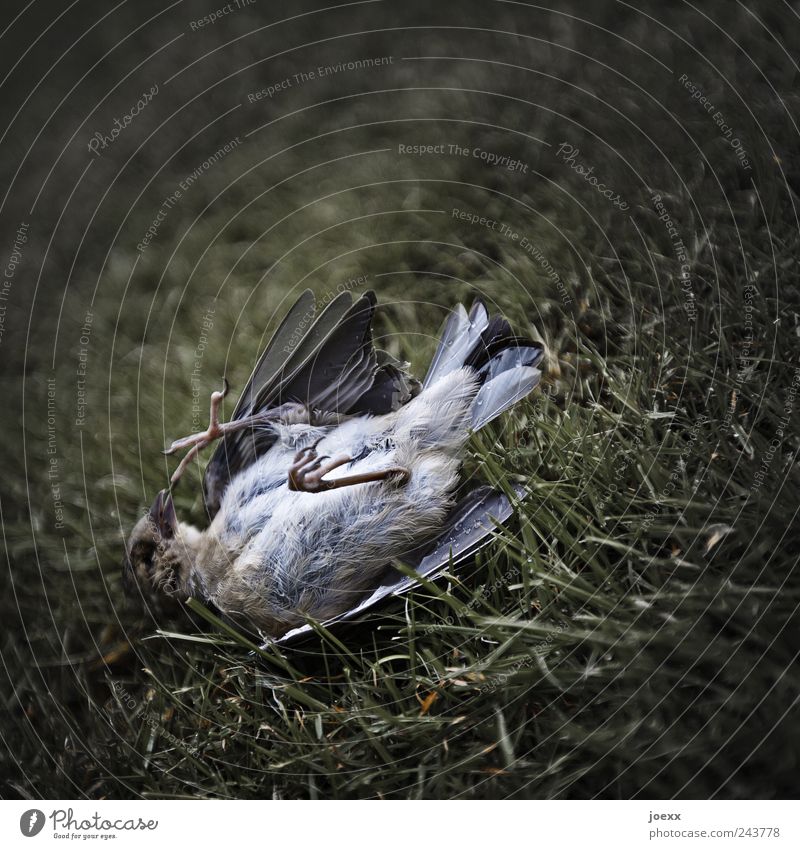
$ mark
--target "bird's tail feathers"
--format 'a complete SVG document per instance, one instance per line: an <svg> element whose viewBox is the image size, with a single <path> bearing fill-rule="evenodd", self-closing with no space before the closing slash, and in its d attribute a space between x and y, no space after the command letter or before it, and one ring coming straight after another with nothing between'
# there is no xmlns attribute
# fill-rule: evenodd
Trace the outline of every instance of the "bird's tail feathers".
<svg viewBox="0 0 800 849"><path fill-rule="evenodd" d="M543 348L529 339L515 335L508 321L500 315L490 317L481 300L476 300L468 314L460 303L447 319L435 354L423 385L426 389L457 369L468 366L478 374L480 386L471 408L471 426L474 431L480 429L531 392L539 382L542 373L536 367L543 357Z"/></svg>
<svg viewBox="0 0 800 849"><path fill-rule="evenodd" d="M541 371L537 368L529 366L519 366L501 373L496 377L484 383L478 392L472 406L472 417L471 424L472 430L476 431L483 427L529 394L540 383Z"/></svg>

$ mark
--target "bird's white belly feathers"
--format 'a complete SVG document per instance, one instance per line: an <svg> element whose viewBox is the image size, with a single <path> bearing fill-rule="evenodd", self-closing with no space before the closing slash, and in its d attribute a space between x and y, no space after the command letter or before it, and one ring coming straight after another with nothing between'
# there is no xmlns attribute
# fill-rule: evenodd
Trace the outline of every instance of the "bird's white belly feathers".
<svg viewBox="0 0 800 849"><path fill-rule="evenodd" d="M438 527L456 481L457 460L441 452L427 451L402 459L411 472L411 479L404 485L375 482L312 493L288 490L287 470L296 452L292 450L273 450L232 483L225 498L224 521L215 531L227 549L243 551L236 563L236 571L245 574L270 568L270 564L309 563L322 557L360 558L374 553L385 562L393 547L407 547L424 536L427 526ZM391 467L400 463L399 455L408 454L400 448L373 453L354 463L332 470L327 479ZM319 455L342 453L325 440L318 447Z"/></svg>
<svg viewBox="0 0 800 849"><path fill-rule="evenodd" d="M208 532L216 543L208 548L207 561L202 566L205 594L223 610L248 607L247 596L251 593L253 611L264 605L277 617L279 610L294 618L303 612L322 618L349 606L374 585L388 563L432 537L439 530L451 504L459 465L458 452L467 436L467 416L473 377L459 370L394 414L374 418L358 417L324 429L301 425L279 427L279 442L228 485L220 509ZM407 482L378 481L312 493L289 490L287 472L298 450L319 440L316 453L333 457L345 454L355 460L330 472L328 478L400 466L411 472ZM213 566L223 560L226 567Z"/></svg>

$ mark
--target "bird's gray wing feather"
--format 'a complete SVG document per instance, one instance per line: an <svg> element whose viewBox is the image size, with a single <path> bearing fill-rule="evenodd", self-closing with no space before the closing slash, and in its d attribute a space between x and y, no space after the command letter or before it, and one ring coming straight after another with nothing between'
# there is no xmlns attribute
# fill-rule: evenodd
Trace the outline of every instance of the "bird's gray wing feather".
<svg viewBox="0 0 800 849"><path fill-rule="evenodd" d="M254 406L254 412L273 407L290 400L312 403L315 389L320 385L325 386L340 376L339 372L364 342L364 336L368 332L374 308L374 296L371 300L368 293L354 304L350 292L343 292L332 301L313 323L299 342L291 351L284 353L283 362L270 380L259 389Z"/></svg>
<svg viewBox="0 0 800 849"><path fill-rule="evenodd" d="M316 311L315 299L312 290L308 289L303 292L289 311L275 332L262 353L241 395L232 415L232 420L246 417L256 405L256 397L271 381L285 364L287 357L286 349L296 348L302 340L307 330L312 326Z"/></svg>

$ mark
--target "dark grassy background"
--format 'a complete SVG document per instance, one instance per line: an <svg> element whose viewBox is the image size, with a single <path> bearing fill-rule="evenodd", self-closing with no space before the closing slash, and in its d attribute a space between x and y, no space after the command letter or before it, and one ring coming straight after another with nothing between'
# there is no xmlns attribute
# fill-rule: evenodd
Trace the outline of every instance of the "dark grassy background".
<svg viewBox="0 0 800 849"><path fill-rule="evenodd" d="M8 13L1 41L3 199L0 250L5 273L21 222L28 237L7 288L0 358L4 368L2 524L6 562L2 600L2 792L5 797L778 797L795 795L798 764L798 470L800 385L798 275L797 3L559 3L556 10L520 3L364 3L283 8L259 1L198 30L189 23L219 7L205 3L43 3ZM240 390L267 334L299 290L310 285L323 299L342 285L378 290L380 343L425 371L445 309L477 292L549 346L543 391L472 442L465 471L477 481L529 483L530 495L509 527L475 565L393 604L346 636L321 636L299 652L253 654L237 635L150 621L123 602L119 571L123 537L170 473L159 451L169 439L203 426L207 397L225 373ZM402 155L400 145L442 144L512 156L526 169L495 168L471 155ZM200 164L236 137L241 141L181 193L144 252L136 249L164 202ZM86 149L156 83L159 93L98 157ZM391 63L296 82L293 75L340 62L392 56ZM563 142L627 207L611 203L556 153ZM181 515L200 522L196 471L179 493ZM454 218L454 208L498 221L496 230ZM253 104L247 96L288 77L292 85ZM707 96L710 111L683 85L683 74Z"/></svg>

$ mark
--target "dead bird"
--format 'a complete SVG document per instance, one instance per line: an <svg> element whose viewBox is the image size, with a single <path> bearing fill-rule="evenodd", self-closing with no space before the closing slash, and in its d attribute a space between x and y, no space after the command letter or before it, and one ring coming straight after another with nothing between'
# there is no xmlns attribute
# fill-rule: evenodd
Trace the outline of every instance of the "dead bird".
<svg viewBox="0 0 800 849"><path fill-rule="evenodd" d="M125 586L157 612L169 612L193 596L240 626L274 639L312 619L325 622L355 607L378 586L392 562L440 534L453 503L462 452L471 432L480 429L533 390L540 378L541 345L515 335L503 316L490 316L479 299L468 312L459 304L447 319L434 357L422 384L408 373L407 367L373 345L371 327L377 299L371 290L355 301L346 291L333 300L317 317L314 295L306 290L290 310L262 354L229 422L219 422L219 407L229 388L212 394L209 429L174 442L166 453L189 449L170 481L173 487L201 449L219 439L203 478L204 500L211 522L204 532L178 520L170 490L162 490L130 535L123 564Z"/></svg>

